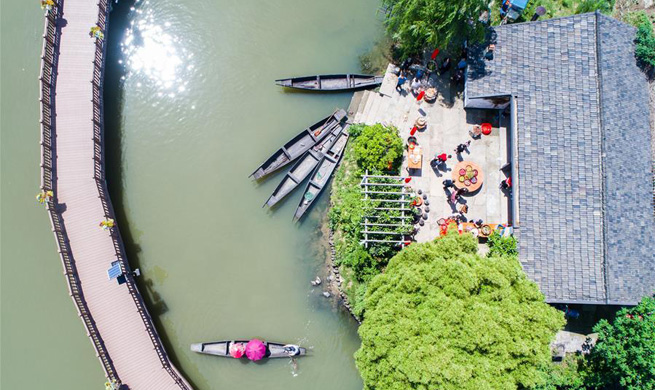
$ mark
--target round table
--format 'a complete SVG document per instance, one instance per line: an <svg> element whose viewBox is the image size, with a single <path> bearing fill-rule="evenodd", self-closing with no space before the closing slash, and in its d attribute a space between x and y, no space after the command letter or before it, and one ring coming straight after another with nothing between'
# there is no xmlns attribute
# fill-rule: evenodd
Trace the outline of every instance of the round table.
<svg viewBox="0 0 655 390"><path fill-rule="evenodd" d="M479 165L470 161L461 161L454 166L452 170L452 180L457 188L466 188L470 192L475 192L481 187L484 181L484 175L482 170ZM470 185L466 185L466 181L460 181L460 176L464 176L465 180L468 179ZM472 178L475 178L475 183L470 182ZM463 175L459 174L461 170L465 174Z"/></svg>

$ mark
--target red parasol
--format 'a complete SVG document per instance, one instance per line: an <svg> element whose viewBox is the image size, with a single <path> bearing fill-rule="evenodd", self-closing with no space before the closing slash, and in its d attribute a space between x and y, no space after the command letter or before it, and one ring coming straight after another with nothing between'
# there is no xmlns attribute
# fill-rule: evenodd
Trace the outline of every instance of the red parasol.
<svg viewBox="0 0 655 390"><path fill-rule="evenodd" d="M253 361L261 360L265 356L266 352L266 345L260 340L256 339L252 339L246 344L245 351L247 358Z"/></svg>
<svg viewBox="0 0 655 390"><path fill-rule="evenodd" d="M419 100L423 99L424 95L425 95L425 91L421 91L418 95L416 99L418 100L416 101L421 101Z"/></svg>
<svg viewBox="0 0 655 390"><path fill-rule="evenodd" d="M230 346L229 350L230 354L233 358L239 358L243 357L246 348L243 343L231 343Z"/></svg>
<svg viewBox="0 0 655 390"><path fill-rule="evenodd" d="M438 48L434 50L431 55L431 59L434 60L437 56L439 54L439 50Z"/></svg>

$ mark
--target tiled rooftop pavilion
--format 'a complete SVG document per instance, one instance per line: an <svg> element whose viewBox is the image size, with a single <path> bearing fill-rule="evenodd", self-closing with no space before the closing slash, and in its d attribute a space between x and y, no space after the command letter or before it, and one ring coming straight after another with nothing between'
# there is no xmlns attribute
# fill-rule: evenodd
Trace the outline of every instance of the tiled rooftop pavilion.
<svg viewBox="0 0 655 390"><path fill-rule="evenodd" d="M429 161L437 151L450 153L456 145L467 140L470 127L481 122L475 115L492 115L486 121L494 124L494 134L471 144L471 160L482 164L486 179L481 192L469 200L469 218L493 223L495 218L512 222L519 244L519 259L528 276L538 284L549 303L630 305L655 292L655 225L652 182L654 167L651 151L650 112L647 83L634 58L634 28L598 12L554 19L495 27L492 35L495 46L493 60L484 59L485 44L470 49L463 102L453 96L454 90L444 79L433 79L440 94L435 104L423 104L428 123L427 131L416 136L423 150L423 170L412 181L415 187L429 193L430 211L428 222L416 237L420 243L437 237L436 220L450 213L441 185L442 178L430 170ZM402 96L395 91L395 77L388 72L379 93L365 92L354 97L348 114L354 122L392 124L398 127L405 141L419 113L418 105L412 96ZM504 175L497 170L507 159L511 153L512 200L505 198L496 188ZM509 118L496 116L509 108ZM499 137L509 129L510 139Z"/></svg>
<svg viewBox="0 0 655 390"><path fill-rule="evenodd" d="M646 78L637 66L634 54L635 28L597 12L535 22L495 26L488 42L496 44L492 59L485 59L486 44L472 47L469 51L465 96L465 107L494 107L493 96L511 96L516 126L512 126L516 145L513 183L519 187L515 200L518 211L514 231L519 243L519 258L528 276L538 284L550 303L567 303L629 305L655 292L655 225L652 188L654 164L650 150L652 142L649 121L649 98Z"/></svg>
<svg viewBox="0 0 655 390"><path fill-rule="evenodd" d="M500 169L508 160L507 140L509 118L500 115L499 111L479 110L465 110L462 99L456 96L457 90L448 81L449 74L440 77L435 74L423 81L426 86L435 86L438 91L437 101L431 103L423 102L419 104L406 86L402 94L395 90L397 79L394 66L390 64L379 92L360 92L356 94L349 110L349 117L356 123L393 125L397 127L405 143L417 118L424 117L427 122L427 128L414 134L423 154L422 169L407 171L408 160L406 154L400 175L413 177L410 184L415 190L421 189L428 197L430 211L428 218L415 236L417 242L430 241L439 236L440 230L436 220L452 215L454 211L448 202L446 193L443 189L443 180L452 178L452 168L459 161L454 150L458 144L471 140L470 148L460 156L462 160L474 162L480 166L484 175L484 182L479 190L461 199L470 207L466 217L470 220L481 219L488 223L507 223L509 216L509 198L499 188L499 183L507 177ZM474 140L468 133L474 126L485 122L492 123L492 134ZM447 153L452 156L446 164L446 170L432 168L430 161L435 154Z"/></svg>

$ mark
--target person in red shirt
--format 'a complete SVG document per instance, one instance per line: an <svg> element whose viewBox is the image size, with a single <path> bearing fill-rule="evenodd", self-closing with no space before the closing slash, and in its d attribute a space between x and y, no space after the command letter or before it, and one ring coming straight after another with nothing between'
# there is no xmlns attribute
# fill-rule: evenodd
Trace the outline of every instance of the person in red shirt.
<svg viewBox="0 0 655 390"><path fill-rule="evenodd" d="M502 181L500 185L500 188L503 190L509 190L511 187L511 177L506 178L508 179Z"/></svg>
<svg viewBox="0 0 655 390"><path fill-rule="evenodd" d="M441 153L443 154L436 155L434 159L432 160L432 164L435 166L439 166L443 164L445 164L449 157L450 159L451 157L451 155L447 155L446 153Z"/></svg>

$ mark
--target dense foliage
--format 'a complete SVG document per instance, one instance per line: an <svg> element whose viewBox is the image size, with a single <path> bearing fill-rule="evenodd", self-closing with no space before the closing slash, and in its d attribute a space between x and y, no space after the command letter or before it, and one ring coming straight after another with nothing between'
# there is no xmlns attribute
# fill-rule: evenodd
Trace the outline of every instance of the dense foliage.
<svg viewBox="0 0 655 390"><path fill-rule="evenodd" d="M598 333L598 340L587 359L587 365L584 370L585 382L590 389L600 390L609 389L642 390L655 390L655 298L644 298L638 306L631 308L627 308L620 310L612 324L602 319L594 328L594 332Z"/></svg>
<svg viewBox="0 0 655 390"><path fill-rule="evenodd" d="M501 236L496 230L489 236L488 241L489 250L488 257L509 255L510 256L518 256L517 244L516 239L512 236Z"/></svg>
<svg viewBox="0 0 655 390"><path fill-rule="evenodd" d="M341 268L341 274L346 283L342 288L347 295L353 312L360 319L364 312L363 300L369 280L382 271L388 260L397 250L392 244L382 243L371 244L367 249L361 245L362 236L362 223L364 215L371 215L373 207L381 207L381 203L363 200L360 185L365 169L375 172L388 168L388 161L392 162L392 174L396 174L402 158L402 141L399 136L397 129L380 125L368 126L357 124L349 127L351 141L347 147L341 164L335 175L331 196L331 205L329 215L330 226L334 234L333 240L336 252L336 262ZM394 211L390 211L380 216L379 223L388 222Z"/></svg>
<svg viewBox="0 0 655 390"><path fill-rule="evenodd" d="M483 257L477 254L477 240L468 234L451 233L430 243L411 245L392 258L385 272L375 277L369 284L365 302L366 318L359 330L363 345L355 355L357 365L364 380L365 389L405 390L410 389L470 390L489 389L515 389L521 386L533 387L543 379L538 367L550 361L549 343L564 322L562 314L543 302L543 296L536 285L527 279L516 257L508 256Z"/></svg>
<svg viewBox="0 0 655 390"><path fill-rule="evenodd" d="M640 62L647 67L651 68L655 67L655 33L653 29L653 25L646 13L642 11L635 14L633 19L633 23L637 29L635 44L635 55L639 62Z"/></svg>
<svg viewBox="0 0 655 390"><path fill-rule="evenodd" d="M584 381L583 377L579 369L582 365L583 359L583 355L569 355L559 364L549 364L543 365L541 369L542 373L542 380L533 390L585 390Z"/></svg>
<svg viewBox="0 0 655 390"><path fill-rule="evenodd" d="M403 54L412 55L421 53L426 47L433 48L446 48L449 44L456 45L468 39L471 42L478 41L484 38L485 25L478 21L482 12L486 10L488 2L481 0L381 0L388 11L385 23L388 33L398 45Z"/></svg>
<svg viewBox="0 0 655 390"><path fill-rule="evenodd" d="M579 14L598 11L605 14L609 14L613 11L614 1L612 0L584 0L579 3L576 9L575 13Z"/></svg>
<svg viewBox="0 0 655 390"><path fill-rule="evenodd" d="M361 133L355 135L353 146L353 150L359 167L372 172L381 171L388 171L398 169L402 161L403 149L403 143L398 134L398 130L393 126L386 127L380 124L376 124L371 126L365 126L355 127L351 132L356 131Z"/></svg>

